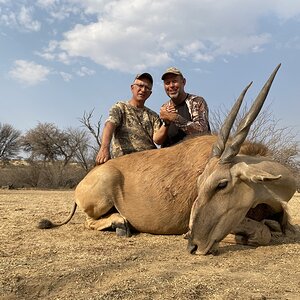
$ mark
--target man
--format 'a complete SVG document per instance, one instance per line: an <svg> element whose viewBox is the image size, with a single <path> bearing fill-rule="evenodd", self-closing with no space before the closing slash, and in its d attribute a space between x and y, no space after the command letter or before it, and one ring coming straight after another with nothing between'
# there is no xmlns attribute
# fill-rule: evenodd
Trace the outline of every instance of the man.
<svg viewBox="0 0 300 300"><path fill-rule="evenodd" d="M146 101L152 93L153 79L149 73L143 73L136 76L133 83L131 86L132 98L128 101L121 101L112 106L109 113L109 117L105 124L103 131L100 149L96 158L96 164L102 164L111 158L115 158L129 153L156 148L155 144L153 141L155 134L160 127L161 121L158 115L144 105Z"/></svg>
<svg viewBox="0 0 300 300"><path fill-rule="evenodd" d="M211 134L208 118L208 107L206 101L202 97L191 94L185 92L185 88L186 80L182 74L181 71L174 67L169 67L161 77L164 83L164 87L166 94L170 97L169 101L162 106L160 110L160 117L163 121L163 125L157 134L155 142L162 145L164 147L170 146L182 140L186 136L192 134Z"/></svg>

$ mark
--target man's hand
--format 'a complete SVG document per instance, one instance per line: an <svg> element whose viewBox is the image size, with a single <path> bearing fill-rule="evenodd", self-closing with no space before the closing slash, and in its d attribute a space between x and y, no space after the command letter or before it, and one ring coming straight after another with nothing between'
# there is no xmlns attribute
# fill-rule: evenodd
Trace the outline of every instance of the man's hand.
<svg viewBox="0 0 300 300"><path fill-rule="evenodd" d="M160 110L160 118L166 122L174 122L177 116L177 110L175 108L173 104L166 104L162 106Z"/></svg>
<svg viewBox="0 0 300 300"><path fill-rule="evenodd" d="M96 160L96 164L99 165L104 163L110 159L110 154L109 147L103 146L102 145L97 155Z"/></svg>

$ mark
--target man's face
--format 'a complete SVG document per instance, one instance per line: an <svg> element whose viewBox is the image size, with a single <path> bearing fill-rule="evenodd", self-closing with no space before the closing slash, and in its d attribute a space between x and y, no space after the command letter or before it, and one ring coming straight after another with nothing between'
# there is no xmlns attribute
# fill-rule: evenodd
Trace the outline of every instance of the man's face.
<svg viewBox="0 0 300 300"><path fill-rule="evenodd" d="M173 74L167 74L164 79L164 85L165 91L170 98L172 99L176 99L184 92L185 80L182 76Z"/></svg>
<svg viewBox="0 0 300 300"><path fill-rule="evenodd" d="M146 101L151 94L152 92L152 85L150 81L146 78L141 78L139 79L135 79L134 83L131 86L132 93L134 98L139 101Z"/></svg>

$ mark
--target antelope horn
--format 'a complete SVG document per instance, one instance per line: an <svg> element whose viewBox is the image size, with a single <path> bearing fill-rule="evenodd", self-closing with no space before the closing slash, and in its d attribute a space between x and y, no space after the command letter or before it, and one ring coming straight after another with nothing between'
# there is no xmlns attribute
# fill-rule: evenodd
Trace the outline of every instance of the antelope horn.
<svg viewBox="0 0 300 300"><path fill-rule="evenodd" d="M220 158L220 163L227 163L231 162L232 158L236 156L239 151L242 144L246 138L252 124L256 118L260 111L262 107L267 96L273 81L281 64L279 64L275 69L262 89L252 105L250 109L246 115L241 121L233 138L231 145L226 145L225 149Z"/></svg>
<svg viewBox="0 0 300 300"><path fill-rule="evenodd" d="M242 92L229 113L224 122L219 132L217 140L214 144L212 149L211 156L212 157L220 157L222 153L223 152L233 124L235 120L243 100L246 93L250 86L251 86L252 82L242 91Z"/></svg>

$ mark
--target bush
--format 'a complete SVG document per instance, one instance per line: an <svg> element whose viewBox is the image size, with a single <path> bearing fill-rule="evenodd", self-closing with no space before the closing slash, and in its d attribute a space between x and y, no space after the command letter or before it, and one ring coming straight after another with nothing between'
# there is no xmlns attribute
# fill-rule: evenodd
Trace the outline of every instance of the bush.
<svg viewBox="0 0 300 300"><path fill-rule="evenodd" d="M5 187L7 186L11 188L37 188L46 189L69 188L74 188L82 179L86 174L85 170L76 164L71 164L63 168L59 165L63 163L57 163L53 164L49 163L45 164L40 162L30 162L30 163L19 165L15 165L11 163L5 165L0 168L0 186Z"/></svg>

